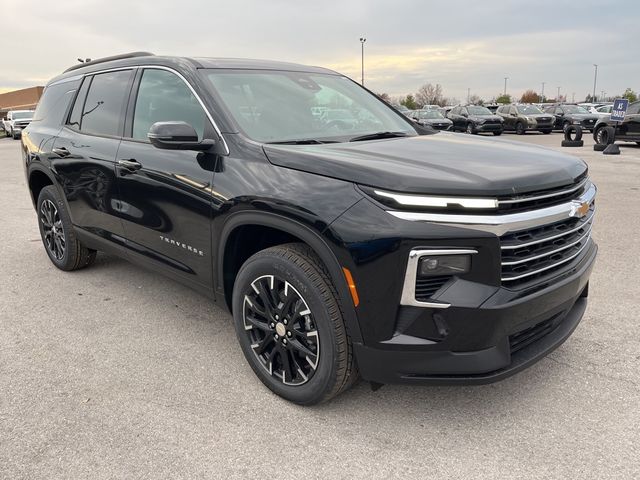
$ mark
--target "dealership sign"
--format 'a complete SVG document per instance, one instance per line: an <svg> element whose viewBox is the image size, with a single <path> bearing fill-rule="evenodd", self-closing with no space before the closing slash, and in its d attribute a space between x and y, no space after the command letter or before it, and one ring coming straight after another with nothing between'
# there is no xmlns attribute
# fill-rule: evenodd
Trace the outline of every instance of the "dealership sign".
<svg viewBox="0 0 640 480"><path fill-rule="evenodd" d="M611 121L621 122L624 120L629 103L628 99L616 99L613 106L610 117Z"/></svg>

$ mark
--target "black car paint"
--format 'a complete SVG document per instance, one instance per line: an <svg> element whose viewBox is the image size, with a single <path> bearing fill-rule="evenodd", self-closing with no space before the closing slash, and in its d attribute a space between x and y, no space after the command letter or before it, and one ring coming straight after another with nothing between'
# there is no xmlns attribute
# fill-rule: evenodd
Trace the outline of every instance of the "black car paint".
<svg viewBox="0 0 640 480"><path fill-rule="evenodd" d="M610 120L610 115L600 118L596 124L593 133L594 140L598 141L598 131L602 128L607 127L611 127L615 128L615 140L624 141L638 142L640 145L640 101L629 104L624 120L621 122L614 122Z"/></svg>
<svg viewBox="0 0 640 480"><path fill-rule="evenodd" d="M563 105L559 104L545 108L545 113L553 115L555 119L554 124L554 130L563 130L566 125L574 124L578 124L585 130L593 131L595 124L599 119L598 115L587 113L584 114L567 112Z"/></svg>
<svg viewBox="0 0 640 480"><path fill-rule="evenodd" d="M468 126L470 125L475 133L486 132L503 132L503 121L501 117L495 114L485 115L476 115L470 114L465 107L457 107L448 112L447 116L453 123L451 129L453 131L467 131Z"/></svg>
<svg viewBox="0 0 640 480"><path fill-rule="evenodd" d="M468 376L508 368L510 360L504 351L505 334L535 323L541 316L570 308L585 288L596 247L572 273L570 288L550 288L528 295L500 287L500 250L496 235L450 226L400 220L392 216L354 185L361 184L405 192L478 195L503 195L543 189L565 184L587 172L583 163L547 150L445 134L378 140L352 144L289 146L262 145L245 138L197 73L197 68L305 68L288 64L153 57L112 61L109 67L159 66L177 71L190 83L213 116L221 134L209 125L209 135L218 142L211 152L167 151L125 138L131 107L117 137L88 136L50 120L32 122L22 139L26 175L32 192L48 180L62 192L78 234L87 247L115 253L189 285L218 302L227 303L234 280L224 277L237 233L245 226L265 226L309 244L324 262L339 294L348 331L355 346L362 375L370 381L406 381L413 362L404 364L404 355L419 356L416 381L434 382L428 374L450 373ZM414 247L444 246L477 248L473 271L455 280L440 296L454 305L447 312L399 305L408 252ZM353 274L362 301L354 308L341 268L348 268ZM57 78L69 80L69 92L78 87L77 75L101 71L106 65L92 65ZM137 160L142 167L134 172L118 165L118 160ZM437 315L450 327L451 334L438 329ZM486 349L501 350L500 355L484 358ZM466 362L453 352L468 352ZM66 113L74 95L67 95ZM408 337L422 341L405 342Z"/></svg>

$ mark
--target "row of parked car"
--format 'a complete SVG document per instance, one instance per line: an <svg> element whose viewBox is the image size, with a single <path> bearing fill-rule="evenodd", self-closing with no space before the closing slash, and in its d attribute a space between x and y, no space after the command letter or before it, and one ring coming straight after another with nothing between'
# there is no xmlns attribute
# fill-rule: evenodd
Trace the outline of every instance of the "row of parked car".
<svg viewBox="0 0 640 480"><path fill-rule="evenodd" d="M460 105L453 107L428 106L420 110L400 109L406 116L416 122L439 130L462 131L470 134L489 133L498 136L507 130L522 135L529 131L537 131L547 135L554 131L562 131L570 125L579 125L583 131L592 132L596 141L603 144L603 129L607 126L614 126L610 119L611 105L584 105L559 103L545 105L523 104L494 105L489 107L474 105ZM640 141L639 111L640 101L629 105L626 120L616 127L616 139L621 140Z"/></svg>

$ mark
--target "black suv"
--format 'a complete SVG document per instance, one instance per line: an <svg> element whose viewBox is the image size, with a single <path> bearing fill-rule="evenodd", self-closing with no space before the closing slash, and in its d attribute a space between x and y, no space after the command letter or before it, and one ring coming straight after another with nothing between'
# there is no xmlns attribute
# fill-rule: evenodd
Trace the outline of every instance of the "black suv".
<svg viewBox="0 0 640 480"><path fill-rule="evenodd" d="M505 131L509 130L514 131L518 134L522 135L531 130L535 131L539 131L545 134L551 134L554 124L554 116L550 114L545 114L537 107L533 105L505 105L498 107L496 114L503 118Z"/></svg>
<svg viewBox="0 0 640 480"><path fill-rule="evenodd" d="M462 131L471 134L490 132L497 136L502 134L503 130L503 121L501 117L492 113L490 110L482 106L471 105L469 106L458 106L454 108L448 113L448 117L453 123L451 131Z"/></svg>
<svg viewBox="0 0 640 480"><path fill-rule="evenodd" d="M310 404L329 399L350 386L360 375L372 383L485 383L502 379L528 366L562 343L577 326L585 310L589 278L597 248L590 236L596 191L581 160L545 149L466 138L421 128L350 79L327 69L254 60L162 57L139 53L76 65L49 82L32 121L21 139L24 166L45 250L56 267L68 271L90 266L99 250L118 255L198 289L232 311L239 343L251 368L270 389L295 403ZM322 114L338 105L343 112L339 123Z"/></svg>
<svg viewBox="0 0 640 480"><path fill-rule="evenodd" d="M640 101L629 104L626 114L622 122L612 122L609 115L603 117L596 123L593 134L594 139L596 143L603 144L610 143L607 137L608 133L605 127L615 127L615 140L635 142L640 146Z"/></svg>
<svg viewBox="0 0 640 480"><path fill-rule="evenodd" d="M580 125L583 130L593 131L596 123L600 119L598 115L589 113L585 108L574 104L557 104L546 107L545 113L555 116L554 127L555 130L563 130L570 125Z"/></svg>

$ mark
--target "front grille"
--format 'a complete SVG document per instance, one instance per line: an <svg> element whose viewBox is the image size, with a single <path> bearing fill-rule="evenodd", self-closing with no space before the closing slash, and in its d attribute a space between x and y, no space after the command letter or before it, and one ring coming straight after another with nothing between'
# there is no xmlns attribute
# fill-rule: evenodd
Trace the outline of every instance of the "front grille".
<svg viewBox="0 0 640 480"><path fill-rule="evenodd" d="M531 327L518 332L509 336L510 349L511 355L540 339L550 333L554 329L563 313L560 313Z"/></svg>
<svg viewBox="0 0 640 480"><path fill-rule="evenodd" d="M417 278L415 288L415 299L419 301L428 301L446 282L452 278L451 276L433 276L435 277L421 278Z"/></svg>
<svg viewBox="0 0 640 480"><path fill-rule="evenodd" d="M500 237L501 249L501 276L502 284L507 287L516 287L546 278L564 267L571 261L578 258L586 249L590 241L591 232L595 210L595 203L592 203L587 214L581 218L571 218L550 224L506 234Z"/></svg>
<svg viewBox="0 0 640 480"><path fill-rule="evenodd" d="M25 128L25 127L29 125L30 122L14 122L15 127Z"/></svg>
<svg viewBox="0 0 640 480"><path fill-rule="evenodd" d="M498 198L498 213L515 213L547 207L563 203L576 198L583 194L589 188L590 183L585 174L581 176L572 184L545 190L537 191L515 196L505 197Z"/></svg>

